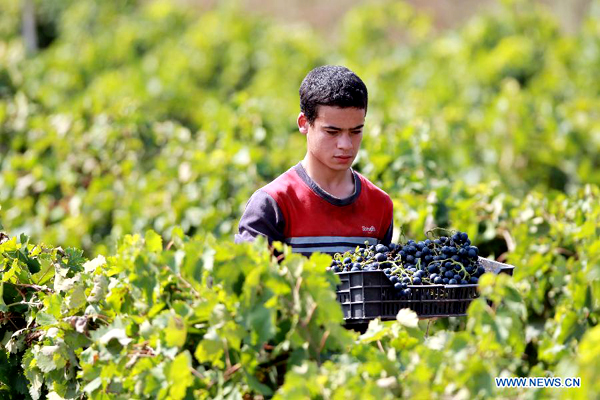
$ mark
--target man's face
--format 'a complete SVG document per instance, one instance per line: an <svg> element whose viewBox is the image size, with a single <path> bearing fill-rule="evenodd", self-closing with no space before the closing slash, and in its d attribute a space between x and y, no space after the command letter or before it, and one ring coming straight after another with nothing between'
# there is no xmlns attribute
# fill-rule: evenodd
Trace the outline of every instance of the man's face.
<svg viewBox="0 0 600 400"><path fill-rule="evenodd" d="M347 170L352 164L358 152L360 146L365 118L365 110L357 108L342 108L330 106L318 106L317 118L311 126L302 112L298 118L298 125L301 132L307 135L307 150L313 157L326 167L333 170L340 171Z"/></svg>

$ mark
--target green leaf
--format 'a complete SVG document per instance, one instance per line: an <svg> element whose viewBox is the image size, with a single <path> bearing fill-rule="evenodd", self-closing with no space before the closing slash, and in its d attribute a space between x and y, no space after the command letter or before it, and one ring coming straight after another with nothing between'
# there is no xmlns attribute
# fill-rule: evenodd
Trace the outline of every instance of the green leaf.
<svg viewBox="0 0 600 400"><path fill-rule="evenodd" d="M98 268L106 265L106 259L104 256L100 255L95 258L86 262L83 264L84 270L87 273L94 273Z"/></svg>
<svg viewBox="0 0 600 400"><path fill-rule="evenodd" d="M1 244L0 245L0 253L10 252L15 251L21 247L21 244L17 243L17 239L16 237L12 237L12 238L8 240Z"/></svg>
<svg viewBox="0 0 600 400"><path fill-rule="evenodd" d="M97 377L88 383L83 389L83 391L91 395L93 392L102 386L102 379L101 377Z"/></svg>
<svg viewBox="0 0 600 400"><path fill-rule="evenodd" d="M20 273L22 269L21 266L17 260L16 258L11 264L10 268L7 272L3 273L0 279L1 282L8 282L18 274Z"/></svg>
<svg viewBox="0 0 600 400"><path fill-rule="evenodd" d="M181 347L185 345L187 334L186 325L182 318L175 315L170 316L167 328L165 330L165 338L167 346L171 347L174 346Z"/></svg>
<svg viewBox="0 0 600 400"><path fill-rule="evenodd" d="M52 315L44 312L41 312L36 315L36 321L38 325L43 326L54 325L57 323L57 319Z"/></svg>
<svg viewBox="0 0 600 400"><path fill-rule="evenodd" d="M162 251L162 239L160 235L159 235L155 232L151 230L147 230L145 234L145 242L146 248L148 251L158 253Z"/></svg>
<svg viewBox="0 0 600 400"><path fill-rule="evenodd" d="M251 326L253 343L264 343L271 339L275 333L274 321L275 317L273 310L262 306L263 301L259 301L255 308L250 311L248 315L249 326Z"/></svg>
<svg viewBox="0 0 600 400"><path fill-rule="evenodd" d="M79 283L71 290L69 295L65 299L65 303L67 307L71 310L77 309L86 303L85 288L83 283Z"/></svg>
<svg viewBox="0 0 600 400"><path fill-rule="evenodd" d="M91 303L97 303L104 299L108 291L108 278L104 275L96 275L93 280L94 284L89 296L87 297L87 301Z"/></svg>
<svg viewBox="0 0 600 400"><path fill-rule="evenodd" d="M384 337L389 333L389 328L382 323L380 319L375 319L370 321L367 331L363 334L360 337L361 342L366 343L374 342L380 340Z"/></svg>
<svg viewBox="0 0 600 400"><path fill-rule="evenodd" d="M41 267L40 271L32 275L32 280L35 284L39 285L43 285L47 282L53 278L55 269L51 258L47 255L43 253L38 259L40 263Z"/></svg>
<svg viewBox="0 0 600 400"><path fill-rule="evenodd" d="M197 347L194 355L200 363L210 362L217 368L221 368L225 365L221 359L224 353L224 347L222 341L214 331L209 331L204 337Z"/></svg>
<svg viewBox="0 0 600 400"><path fill-rule="evenodd" d="M55 345L51 346L45 346L40 349L36 354L36 362L38 367L42 372L47 373L53 370L64 367L66 365L66 361L62 355L59 346Z"/></svg>
<svg viewBox="0 0 600 400"><path fill-rule="evenodd" d="M169 392L171 398L176 400L184 398L188 388L193 384L194 380L191 371L192 366L190 353L187 350L179 354L178 354L170 365L169 376L170 387Z"/></svg>
<svg viewBox="0 0 600 400"><path fill-rule="evenodd" d="M24 358L22 363L25 375L29 383L28 387L29 393L33 400L37 400L41 397L41 393L44 380L44 376L43 375L38 368L33 367L31 364L33 360L33 355L29 349Z"/></svg>

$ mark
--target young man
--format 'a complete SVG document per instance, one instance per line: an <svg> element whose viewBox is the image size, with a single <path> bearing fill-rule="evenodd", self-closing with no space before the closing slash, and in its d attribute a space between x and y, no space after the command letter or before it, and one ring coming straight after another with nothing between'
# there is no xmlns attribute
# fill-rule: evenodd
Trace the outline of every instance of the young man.
<svg viewBox="0 0 600 400"><path fill-rule="evenodd" d="M347 68L339 66L323 66L313 69L304 79L299 90L301 111L297 120L299 131L307 137L307 151L303 160L251 196L239 224L239 233L235 238L236 242L251 241L258 235L266 236L269 242L278 241L291 245L293 251L308 255L316 251L331 254L354 249L358 245L381 243L387 244L391 243L393 224L392 201L387 194L351 168L360 147L368 101L367 88L359 77Z"/></svg>

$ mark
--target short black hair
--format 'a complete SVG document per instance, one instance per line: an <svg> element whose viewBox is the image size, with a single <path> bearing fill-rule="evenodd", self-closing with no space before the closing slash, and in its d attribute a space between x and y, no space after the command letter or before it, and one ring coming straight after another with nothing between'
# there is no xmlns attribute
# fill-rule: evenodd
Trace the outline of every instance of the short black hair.
<svg viewBox="0 0 600 400"><path fill-rule="evenodd" d="M344 108L355 108L364 109L366 114L368 102L368 94L366 86L363 82L356 74L346 67L340 66L325 65L316 68L310 71L303 80L299 89L300 99L300 108L306 117L311 126L317 118L318 106L322 105L327 106L334 106Z"/></svg>

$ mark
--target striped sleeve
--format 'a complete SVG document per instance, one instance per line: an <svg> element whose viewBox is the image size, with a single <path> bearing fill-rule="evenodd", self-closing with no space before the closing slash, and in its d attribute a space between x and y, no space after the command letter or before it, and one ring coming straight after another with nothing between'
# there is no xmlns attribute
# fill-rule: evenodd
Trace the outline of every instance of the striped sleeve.
<svg viewBox="0 0 600 400"><path fill-rule="evenodd" d="M239 224L238 232L235 236L235 243L248 242L253 241L258 235L262 235L267 238L269 243L276 241L285 242L284 232L285 222L283 215L277 203L269 194L259 188L251 197L248 201L246 207Z"/></svg>

